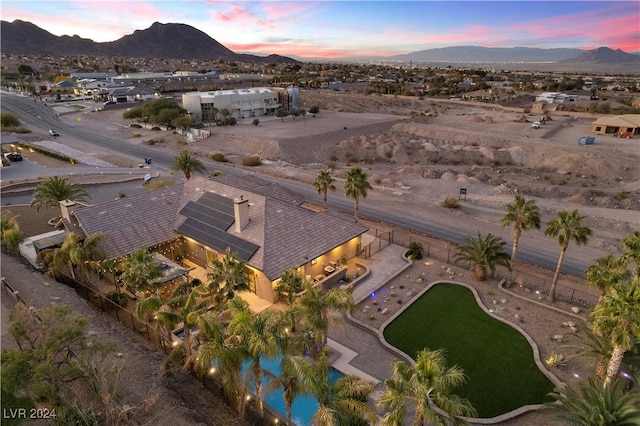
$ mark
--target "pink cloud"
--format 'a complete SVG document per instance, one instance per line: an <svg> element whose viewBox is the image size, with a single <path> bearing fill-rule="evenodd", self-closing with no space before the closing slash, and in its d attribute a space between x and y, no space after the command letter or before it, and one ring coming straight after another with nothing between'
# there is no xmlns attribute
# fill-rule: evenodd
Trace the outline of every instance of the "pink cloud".
<svg viewBox="0 0 640 426"><path fill-rule="evenodd" d="M226 12L214 11L212 14L212 18L226 23L239 23L243 26L250 26L254 24L267 29L275 29L274 25L256 16L255 13L243 6L237 5L232 5L230 9Z"/></svg>

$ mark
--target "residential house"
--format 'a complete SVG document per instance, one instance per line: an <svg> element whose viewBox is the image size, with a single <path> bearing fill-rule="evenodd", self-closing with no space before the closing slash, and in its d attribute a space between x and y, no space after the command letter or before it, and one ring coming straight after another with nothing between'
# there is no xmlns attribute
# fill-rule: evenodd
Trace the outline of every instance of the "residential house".
<svg viewBox="0 0 640 426"><path fill-rule="evenodd" d="M120 258L142 248L148 248L182 264L206 270L212 260L229 249L234 256L246 264L251 292L270 303L276 302L278 297L274 289L281 274L287 269L295 268L311 279L322 277L342 260L356 256L366 228L351 217L330 210L319 212L305 208L301 197L278 185L250 175L238 176L225 175L211 179L194 177L182 184L97 205L70 210L73 206L68 203L61 205L64 222L69 230L87 235L101 232L108 237L99 244L107 258Z"/></svg>
<svg viewBox="0 0 640 426"><path fill-rule="evenodd" d="M635 136L640 134L640 114L625 114L612 117L609 116L601 117L592 123L591 127L593 133L603 135L607 134L610 135L614 135L622 133L629 134Z"/></svg>

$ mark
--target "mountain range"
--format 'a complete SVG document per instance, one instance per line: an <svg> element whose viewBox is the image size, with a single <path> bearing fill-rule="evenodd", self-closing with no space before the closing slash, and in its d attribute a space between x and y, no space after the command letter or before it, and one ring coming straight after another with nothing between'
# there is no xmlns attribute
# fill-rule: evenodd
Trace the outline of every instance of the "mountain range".
<svg viewBox="0 0 640 426"><path fill-rule="evenodd" d="M156 22L146 29L138 30L115 41L98 43L78 36L56 36L29 22L17 20L12 22L0 21L1 48L3 53L36 54L56 56L70 55L112 56L146 58L229 60L243 62L288 63L300 62L293 58L277 55L265 56L235 53L203 32L189 25L176 23L163 24ZM640 56L604 47L593 50L562 48L546 49L523 47L501 48L490 48L475 46L457 46L417 51L388 57L362 58L350 58L356 62L368 61L375 62L397 62L433 65L451 64L478 65L492 64L530 69L546 68L562 71L601 71L640 74ZM340 62L349 62L349 58L342 58ZM298 58L302 61L311 59Z"/></svg>

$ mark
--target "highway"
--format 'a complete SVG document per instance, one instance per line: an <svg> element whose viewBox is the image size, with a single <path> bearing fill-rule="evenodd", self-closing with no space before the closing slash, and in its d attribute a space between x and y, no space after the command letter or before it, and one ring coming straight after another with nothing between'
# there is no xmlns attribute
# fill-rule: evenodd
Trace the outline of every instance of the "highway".
<svg viewBox="0 0 640 426"><path fill-rule="evenodd" d="M62 134L82 141L138 160L149 156L149 150L143 147L94 133L84 127L69 126L59 121L52 109L29 98L4 93L0 94L3 109L12 112L24 123L44 130L55 129ZM405 210L379 207L363 198L360 202L359 212L360 216L398 226L456 244L463 243L469 234L475 235L474 224L463 224L458 228L453 228L448 224L438 223L437 217L430 221L414 216ZM554 270L556 266L559 248L555 240L547 239L544 244L529 248L524 241L518 249L518 260ZM577 251L574 246L569 248L563 264L562 271L571 275L582 276L587 268L600 253L583 248L579 256L572 253ZM263 179L274 182L300 194L309 202L321 204L323 200L308 183L257 174ZM328 204L331 209L353 214L353 199L347 199L339 190L330 194ZM158 150L154 148L152 156L154 169L168 170L176 153ZM250 172L205 159L200 159L208 170L218 169L227 174L245 174ZM511 244L509 240L506 249L510 251Z"/></svg>

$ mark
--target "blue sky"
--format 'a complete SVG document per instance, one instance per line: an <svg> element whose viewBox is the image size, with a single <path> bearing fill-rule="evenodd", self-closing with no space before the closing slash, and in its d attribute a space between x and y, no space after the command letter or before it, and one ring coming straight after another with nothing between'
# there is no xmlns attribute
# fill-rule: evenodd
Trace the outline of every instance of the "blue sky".
<svg viewBox="0 0 640 426"><path fill-rule="evenodd" d="M229 2L213 0L193 1L162 1L114 0L106 2L85 0L61 1L1 0L1 20L11 21L18 19L31 22L56 35L77 35L100 42L113 41L136 30L145 29L155 22L188 24L204 32L236 53L252 53L277 54L311 58L336 58L366 56L388 56L433 48L467 45L490 47L510 47L521 46L545 48L561 47L587 49L605 46L630 52L640 52L640 3L636 1L464 1L457 2L423 1L250 1Z"/></svg>

